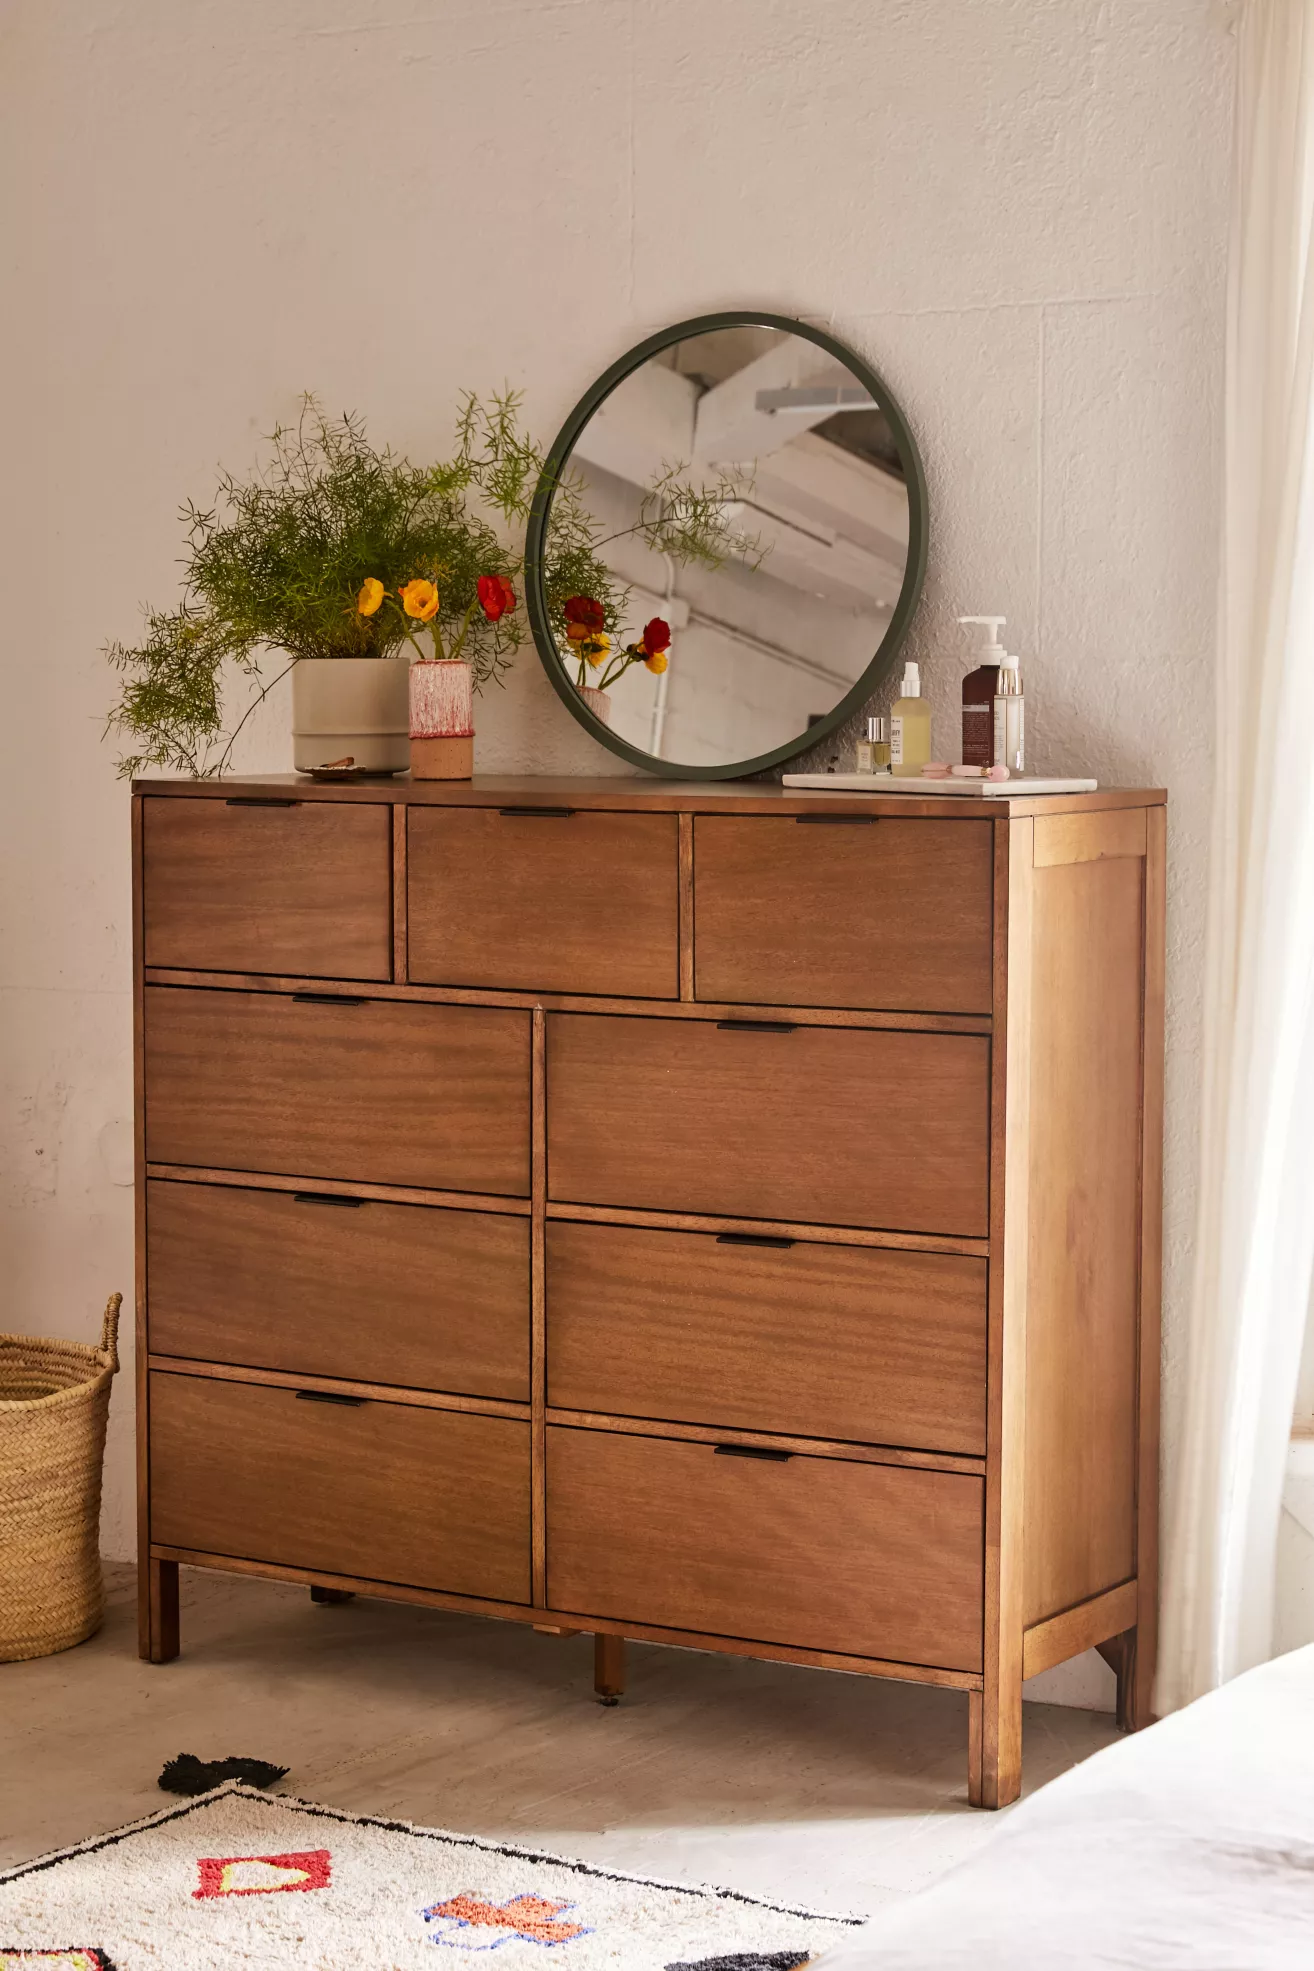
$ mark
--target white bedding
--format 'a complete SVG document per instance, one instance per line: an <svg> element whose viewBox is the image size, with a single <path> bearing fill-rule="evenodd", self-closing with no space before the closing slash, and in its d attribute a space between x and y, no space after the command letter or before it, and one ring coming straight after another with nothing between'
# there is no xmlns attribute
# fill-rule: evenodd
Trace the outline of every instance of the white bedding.
<svg viewBox="0 0 1314 1971"><path fill-rule="evenodd" d="M829 1971L1105 1971L1314 1971L1314 1652L1314 1645L1268 1663L1145 1731L1100 1752L1011 1811L994 1839L932 1887L892 1906L819 1962Z"/></svg>

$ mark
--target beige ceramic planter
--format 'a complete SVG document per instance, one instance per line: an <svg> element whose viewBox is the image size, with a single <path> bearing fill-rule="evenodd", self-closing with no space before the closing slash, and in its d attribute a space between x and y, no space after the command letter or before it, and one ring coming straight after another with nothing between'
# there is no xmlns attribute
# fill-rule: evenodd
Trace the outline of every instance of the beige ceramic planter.
<svg viewBox="0 0 1314 1971"><path fill-rule="evenodd" d="M294 767L304 773L350 757L357 771L405 771L410 765L409 724L409 663L403 657L339 659L301 659L293 669L293 717Z"/></svg>
<svg viewBox="0 0 1314 1971"><path fill-rule="evenodd" d="M610 726L611 718L611 700L608 692L589 686L576 686L578 693L594 716L603 724Z"/></svg>

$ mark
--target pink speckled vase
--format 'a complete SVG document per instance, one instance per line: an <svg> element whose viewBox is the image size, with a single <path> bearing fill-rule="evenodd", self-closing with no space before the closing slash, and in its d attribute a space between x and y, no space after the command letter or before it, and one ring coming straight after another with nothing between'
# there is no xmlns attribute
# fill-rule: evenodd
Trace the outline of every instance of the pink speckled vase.
<svg viewBox="0 0 1314 1971"><path fill-rule="evenodd" d="M469 779L473 771L473 678L471 666L462 660L419 659L410 666L410 754L413 779Z"/></svg>

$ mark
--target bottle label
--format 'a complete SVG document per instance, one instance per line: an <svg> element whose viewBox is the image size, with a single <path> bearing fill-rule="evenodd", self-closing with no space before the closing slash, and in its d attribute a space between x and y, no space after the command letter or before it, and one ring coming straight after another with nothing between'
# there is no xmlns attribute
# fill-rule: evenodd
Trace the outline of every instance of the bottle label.
<svg viewBox="0 0 1314 1971"><path fill-rule="evenodd" d="M903 761L903 750L904 738L902 717L896 713L890 719L890 759L892 765L901 765Z"/></svg>

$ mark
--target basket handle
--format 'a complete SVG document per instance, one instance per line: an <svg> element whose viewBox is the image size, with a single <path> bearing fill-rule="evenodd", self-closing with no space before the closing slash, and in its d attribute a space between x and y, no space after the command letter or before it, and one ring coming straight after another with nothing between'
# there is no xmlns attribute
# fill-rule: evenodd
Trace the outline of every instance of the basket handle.
<svg viewBox="0 0 1314 1971"><path fill-rule="evenodd" d="M112 1372L118 1372L117 1335L120 1309L122 1302L122 1294L114 1291L108 1299L103 1319L100 1352L108 1358L108 1364Z"/></svg>

